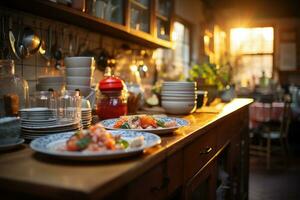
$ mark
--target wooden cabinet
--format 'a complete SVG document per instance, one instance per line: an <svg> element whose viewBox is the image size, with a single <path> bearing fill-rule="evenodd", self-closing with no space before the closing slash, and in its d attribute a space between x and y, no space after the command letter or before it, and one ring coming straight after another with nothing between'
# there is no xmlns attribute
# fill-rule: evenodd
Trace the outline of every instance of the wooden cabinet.
<svg viewBox="0 0 300 200"><path fill-rule="evenodd" d="M174 5L174 0L161 0L157 1L153 0L122 0L108 1L104 0L88 1L87 12L83 12L67 6L51 2L51 1L36 0L24 1L12 0L10 1L4 1L0 2L0 5L27 12L51 19L57 20L86 28L90 30L94 31L127 41L140 44L147 47L154 48L162 47L167 48L172 48L171 36Z"/></svg>
<svg viewBox="0 0 300 200"><path fill-rule="evenodd" d="M247 146L245 146L248 135L248 114L247 110L241 110L229 116L206 133L200 136L193 142L184 149L184 175L185 185L183 193L183 199L198 199L202 200L221 199L247 199L248 170L248 159Z"/></svg>
<svg viewBox="0 0 300 200"><path fill-rule="evenodd" d="M216 199L216 184L217 176L216 178L217 172L217 168L216 161L215 159L210 162L202 169L197 172L186 184L184 188L183 197L183 199L192 200L212 200Z"/></svg>
<svg viewBox="0 0 300 200"><path fill-rule="evenodd" d="M13 196L20 198L34 199L38 197L49 199L131 199L184 199L211 200L215 199L242 200L248 199L248 175L249 171L248 142L248 107L252 100L238 99L231 102L220 114L197 113L187 116L190 125L176 131L176 134L161 136L162 144L152 149L146 150L145 154L139 157L112 162L72 163L67 164L37 155L27 148L1 156L0 189L2 196L9 198ZM12 160L15 164L11 165Z"/></svg>
<svg viewBox="0 0 300 200"><path fill-rule="evenodd" d="M247 147L248 127L248 109L242 109L233 113L204 132L200 134L193 140L182 148L169 156L163 161L138 178L131 182L126 189L122 188L123 194L122 198L129 199L167 199L206 200L223 199L234 200L247 199L248 175L248 158Z"/></svg>

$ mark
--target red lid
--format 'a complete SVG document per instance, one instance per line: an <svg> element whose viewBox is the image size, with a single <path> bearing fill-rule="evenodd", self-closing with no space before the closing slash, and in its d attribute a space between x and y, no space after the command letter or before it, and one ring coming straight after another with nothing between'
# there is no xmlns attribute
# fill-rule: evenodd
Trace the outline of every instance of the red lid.
<svg viewBox="0 0 300 200"><path fill-rule="evenodd" d="M124 88L124 83L120 78L113 76L108 76L110 77L105 77L104 79L99 82L99 89L102 91L107 91L111 90L120 91Z"/></svg>

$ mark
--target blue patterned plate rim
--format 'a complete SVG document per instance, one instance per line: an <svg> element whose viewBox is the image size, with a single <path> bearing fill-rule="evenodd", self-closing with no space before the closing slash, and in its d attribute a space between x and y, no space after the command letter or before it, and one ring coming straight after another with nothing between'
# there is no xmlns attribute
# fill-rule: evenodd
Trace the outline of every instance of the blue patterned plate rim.
<svg viewBox="0 0 300 200"><path fill-rule="evenodd" d="M167 128L149 129L125 129L113 128L113 126L117 120L121 119L120 118L116 118L104 120L103 119L100 123L105 127L103 128L114 130L124 130L141 131L147 131L152 132L150 131L169 130L174 130L179 128L183 126L187 126L189 123L189 121L185 119L173 117L156 117L156 118L161 120L165 122L167 121L174 120L177 122L178 126L171 127Z"/></svg>
<svg viewBox="0 0 300 200"><path fill-rule="evenodd" d="M74 131L44 136L33 140L30 144L30 146L34 151L45 154L55 156L73 158L91 158L96 157L106 159L104 158L125 157L136 153L143 152L144 149L152 147L161 143L161 138L154 134L147 132L138 132L127 130L128 131L118 130L114 131L108 131L113 135L117 134L126 140L132 138L143 135L144 137L144 143L141 147L125 149L125 150L106 151L98 152L79 152L61 151L54 149L65 144L66 140L70 138L75 132Z"/></svg>

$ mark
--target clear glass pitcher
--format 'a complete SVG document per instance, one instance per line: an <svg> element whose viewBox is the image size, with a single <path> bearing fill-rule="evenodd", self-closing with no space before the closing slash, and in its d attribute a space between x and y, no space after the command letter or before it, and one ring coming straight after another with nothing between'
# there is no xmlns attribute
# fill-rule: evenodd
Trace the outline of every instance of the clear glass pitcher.
<svg viewBox="0 0 300 200"><path fill-rule="evenodd" d="M14 61L12 60L0 60L0 117L7 116L15 116L19 113L18 112L19 109L28 107L29 103L29 89L27 81L15 75L15 68Z"/></svg>

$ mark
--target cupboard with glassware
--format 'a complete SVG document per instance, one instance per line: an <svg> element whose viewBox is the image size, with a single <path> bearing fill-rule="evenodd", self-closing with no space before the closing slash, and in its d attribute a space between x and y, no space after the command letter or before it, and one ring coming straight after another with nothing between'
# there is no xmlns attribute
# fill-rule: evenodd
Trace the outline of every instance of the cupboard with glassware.
<svg viewBox="0 0 300 200"><path fill-rule="evenodd" d="M27 2L13 0L2 2L0 4L15 9L27 12L51 19L57 20L83 27L87 29L112 36L116 38L122 39L148 47L156 48L158 47L171 48L172 46L171 38L172 28L172 24L174 13L174 0L90 0L86 0L84 5L78 9L77 5L62 5L60 0L56 2L37 0L31 0L32 4L28 4Z"/></svg>

